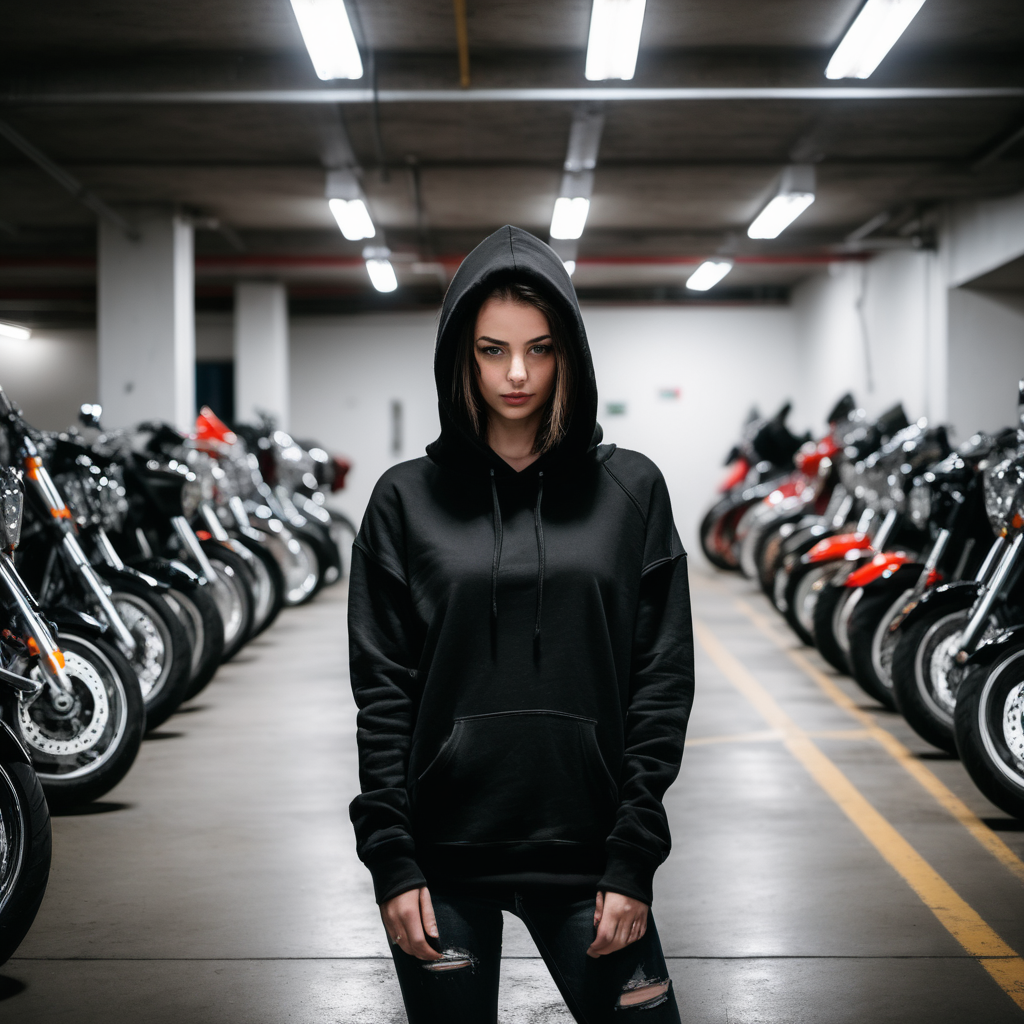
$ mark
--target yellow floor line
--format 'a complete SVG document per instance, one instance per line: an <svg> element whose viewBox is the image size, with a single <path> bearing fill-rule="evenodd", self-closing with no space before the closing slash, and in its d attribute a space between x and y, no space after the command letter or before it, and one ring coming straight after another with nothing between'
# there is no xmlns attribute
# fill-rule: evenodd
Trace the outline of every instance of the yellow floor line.
<svg viewBox="0 0 1024 1024"><path fill-rule="evenodd" d="M694 620L694 628L698 641L726 678L758 711L770 727L783 733L785 746L880 854L898 873L966 952L977 959L990 975L1020 1008L1024 1010L1024 961L934 869L874 807L813 741L782 709L766 689L702 622Z"/></svg>
<svg viewBox="0 0 1024 1024"><path fill-rule="evenodd" d="M958 797L896 737L877 723L871 714L858 707L852 698L842 690L828 674L817 668L805 654L788 643L786 638L780 637L768 619L742 599L736 599L736 607L750 619L756 628L787 654L790 659L840 708L859 722L877 743L920 785L993 856L1020 881L1024 883L1024 863L1004 841L997 835Z"/></svg>
<svg viewBox="0 0 1024 1024"><path fill-rule="evenodd" d="M699 737L686 736L686 749L697 746L737 743L768 742L781 742L785 737L775 729L748 732ZM814 738L857 741L873 738L867 729L850 729L848 730L821 730L809 731L808 735Z"/></svg>

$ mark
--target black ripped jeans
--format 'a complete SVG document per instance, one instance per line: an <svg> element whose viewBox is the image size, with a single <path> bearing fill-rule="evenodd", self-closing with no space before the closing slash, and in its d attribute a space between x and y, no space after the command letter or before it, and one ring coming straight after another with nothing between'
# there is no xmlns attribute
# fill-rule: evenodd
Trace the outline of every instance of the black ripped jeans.
<svg viewBox="0 0 1024 1024"><path fill-rule="evenodd" d="M502 911L512 912L524 922L575 1020L581 1024L626 1024L633 1017L644 1024L679 1024L680 1019L670 984L664 997L632 1005L619 1005L623 994L668 980L667 966L652 915L644 937L623 949L596 959L585 954L594 937L595 894L501 891L470 895L431 887L431 896L440 938L430 943L446 955L445 961L422 961L404 952L396 945L391 946L410 1024L496 1024L502 939Z"/></svg>

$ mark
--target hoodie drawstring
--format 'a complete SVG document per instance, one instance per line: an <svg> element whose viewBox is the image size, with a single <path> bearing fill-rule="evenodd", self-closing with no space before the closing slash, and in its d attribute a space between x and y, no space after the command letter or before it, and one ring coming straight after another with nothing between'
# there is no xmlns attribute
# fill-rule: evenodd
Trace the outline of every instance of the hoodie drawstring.
<svg viewBox="0 0 1024 1024"><path fill-rule="evenodd" d="M544 578L546 553L542 523L543 471L538 473L538 486L534 514L538 561L537 596L537 606L535 623L534 640L539 639L541 630ZM490 473L494 536L494 545L492 563L492 616L497 621L497 585L503 538L503 528L494 468Z"/></svg>
<svg viewBox="0 0 1024 1024"><path fill-rule="evenodd" d="M538 476L538 485L537 498L534 512L535 518L535 528L537 541L538 559L537 607L534 638L535 642L540 637L545 563L545 549L541 513L541 506L543 494L543 471L539 471Z"/></svg>
<svg viewBox="0 0 1024 1024"><path fill-rule="evenodd" d="M501 553L502 541L502 522L495 477L495 470L490 468L490 477L493 511L494 533L494 547L492 565L492 617L497 620L497 579Z"/></svg>

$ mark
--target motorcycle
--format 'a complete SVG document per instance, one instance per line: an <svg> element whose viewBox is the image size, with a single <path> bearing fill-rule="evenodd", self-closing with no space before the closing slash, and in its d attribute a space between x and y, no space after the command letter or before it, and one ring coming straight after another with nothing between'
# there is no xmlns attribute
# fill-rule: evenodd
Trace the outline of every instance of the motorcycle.
<svg viewBox="0 0 1024 1024"><path fill-rule="evenodd" d="M810 439L809 434L799 437L791 433L785 425L792 405L787 401L772 419L762 419L756 410L752 410L744 426L741 441L730 452L724 464L731 469L719 488L720 497L704 516L700 528L700 543L705 556L717 568L731 570L739 568L739 551L737 545L737 527L750 507L756 505L773 492L793 470L793 459L800 447Z"/></svg>
<svg viewBox="0 0 1024 1024"><path fill-rule="evenodd" d="M1011 612L1014 624L982 633L1002 591L1015 592L1019 602L1022 562L1020 553L1024 543L1024 381L1020 381L1020 428L1015 454L993 465L987 472L986 509L994 528L1008 545L991 577L987 593L980 598L959 640L959 647L953 660L964 667L963 679L955 697L954 734L961 760L979 789L1003 811L1024 819L1024 624L1024 610L1018 602Z"/></svg>
<svg viewBox="0 0 1024 1024"><path fill-rule="evenodd" d="M0 496L3 502L3 548L0 552L0 608L7 624L2 634L5 687L0 687L0 718L28 755L51 809L61 809L97 799L115 786L129 770L139 750L146 723L142 693L136 673L118 648L106 639L107 626L86 613L70 608L50 609L46 616L19 574L13 556L20 539L24 499L18 472L11 468L12 454L35 470L37 456L11 452L6 431L0 430ZM7 419L14 411L0 390L0 416ZM51 619L55 618L60 630L59 646ZM31 685L18 687L15 678L26 680Z"/></svg>
<svg viewBox="0 0 1024 1024"><path fill-rule="evenodd" d="M6 721L0 718L0 964L5 963L17 949L34 920L47 886L51 855L51 837L49 809L29 756ZM36 697L44 685L13 670L18 659L17 648L28 649L11 627L18 626L4 606L0 613L0 715L21 700ZM22 494L17 474L6 466L0 466L0 559L8 557L18 543L22 513Z"/></svg>

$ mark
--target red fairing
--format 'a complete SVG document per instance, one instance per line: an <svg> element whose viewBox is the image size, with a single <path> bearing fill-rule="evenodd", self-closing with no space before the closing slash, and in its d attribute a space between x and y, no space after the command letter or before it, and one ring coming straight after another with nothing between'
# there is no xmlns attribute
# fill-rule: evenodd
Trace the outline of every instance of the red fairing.
<svg viewBox="0 0 1024 1024"><path fill-rule="evenodd" d="M805 557L809 564L842 559L851 551L863 551L870 552L871 548L868 535L863 533L849 533L826 538L818 542L810 549Z"/></svg>
<svg viewBox="0 0 1024 1024"><path fill-rule="evenodd" d="M911 563L915 560L904 552L883 552L878 554L867 564L854 571L845 581L845 586L852 588L863 587L881 577L891 575L904 565Z"/></svg>
<svg viewBox="0 0 1024 1024"><path fill-rule="evenodd" d="M351 463L341 457L335 456L331 458L334 468L334 474L331 483L331 491L335 492L344 488L347 474L351 468Z"/></svg>
<svg viewBox="0 0 1024 1024"><path fill-rule="evenodd" d="M225 423L219 419L210 407L204 406L197 417L195 434L196 440L207 441L212 440L232 444L237 440L236 436Z"/></svg>
<svg viewBox="0 0 1024 1024"><path fill-rule="evenodd" d="M723 493L727 492L744 480L749 472L750 466L746 459L741 457L734 463L732 468L720 486L719 490Z"/></svg>
<svg viewBox="0 0 1024 1024"><path fill-rule="evenodd" d="M798 469L807 476L816 476L819 472L823 460L832 456L839 450L839 446L831 436L827 436L812 448L808 445L798 453L794 460Z"/></svg>

